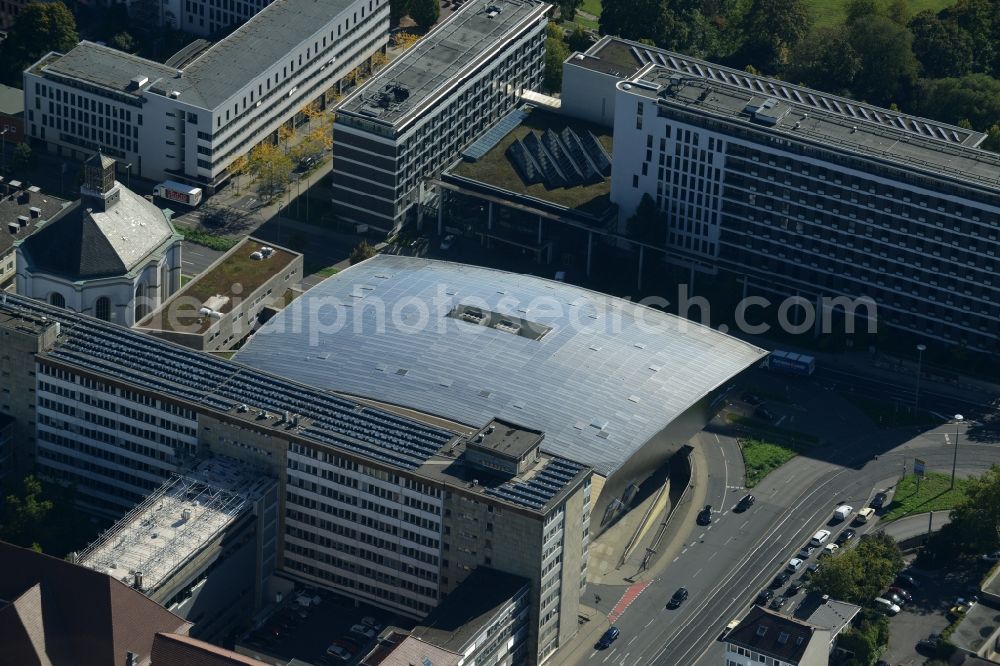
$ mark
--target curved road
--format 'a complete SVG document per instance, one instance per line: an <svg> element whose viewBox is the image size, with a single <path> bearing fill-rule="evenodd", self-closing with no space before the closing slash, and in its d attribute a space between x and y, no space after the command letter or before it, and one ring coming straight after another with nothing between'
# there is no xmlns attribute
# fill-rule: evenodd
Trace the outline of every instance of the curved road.
<svg viewBox="0 0 1000 666"><path fill-rule="evenodd" d="M905 464L911 469L914 455L926 460L928 469L950 470L953 450L945 436L954 437L954 425L919 434L906 443L874 459L870 457L884 435L871 431L842 443L842 457L836 464L801 455L768 476L753 492L759 500L746 514L734 514L731 509L743 492L739 489L742 461L722 457L736 445L709 433L699 435L711 468L707 501L723 511L709 528L696 528L681 552L616 621L622 636L609 651L590 651L587 664L694 664L713 647L724 626L732 619L742 616L751 602L817 529L825 527L836 505L845 502L857 508L866 505L876 491L894 484ZM962 441L958 467L960 474L978 473L1000 459L1000 449L995 445ZM665 610L665 601L682 584L690 590L690 598L679 610ZM715 504L721 496L727 499L722 505ZM828 528L835 532L846 524ZM726 482L726 475L739 481Z"/></svg>

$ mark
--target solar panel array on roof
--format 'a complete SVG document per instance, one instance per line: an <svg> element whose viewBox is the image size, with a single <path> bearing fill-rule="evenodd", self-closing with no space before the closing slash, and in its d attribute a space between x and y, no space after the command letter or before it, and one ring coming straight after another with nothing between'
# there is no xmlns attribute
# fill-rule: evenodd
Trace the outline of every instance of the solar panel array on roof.
<svg viewBox="0 0 1000 666"><path fill-rule="evenodd" d="M485 494L496 497L537 510L541 509L563 489L584 467L565 458L552 458L540 472L527 481L511 480L495 488L486 489Z"/></svg>
<svg viewBox="0 0 1000 666"><path fill-rule="evenodd" d="M524 109L515 109L502 118L466 149L461 154L463 158L469 161L477 161L483 157L505 137L525 120L530 114Z"/></svg>
<svg viewBox="0 0 1000 666"><path fill-rule="evenodd" d="M569 187L600 182L610 174L610 158L596 137L588 131L582 137L572 127L565 127L559 134L549 128L540 137L534 132L530 132L524 137L511 143L506 153L526 183L544 183L547 188Z"/></svg>
<svg viewBox="0 0 1000 666"><path fill-rule="evenodd" d="M232 362L203 355L149 336L32 300L9 295L7 300L21 310L62 323L62 337L49 356L162 394L223 411L229 411L243 404L276 414L286 411L311 419L312 424L302 430L300 435L407 469L415 469L440 450L454 435L449 431L431 426L325 392L298 385Z"/></svg>

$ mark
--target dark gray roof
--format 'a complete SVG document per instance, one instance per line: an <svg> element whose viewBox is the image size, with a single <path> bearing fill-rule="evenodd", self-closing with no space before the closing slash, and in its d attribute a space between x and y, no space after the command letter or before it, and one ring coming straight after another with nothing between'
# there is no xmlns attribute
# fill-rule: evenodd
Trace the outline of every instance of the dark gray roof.
<svg viewBox="0 0 1000 666"><path fill-rule="evenodd" d="M76 279L87 279L126 274L175 235L165 213L150 202L117 183L121 199L106 211L87 211L88 199L82 199L67 207L48 222L39 225L36 231L23 243L22 248L33 272L47 272Z"/></svg>
<svg viewBox="0 0 1000 666"><path fill-rule="evenodd" d="M524 578L485 567L478 567L425 619L412 631L411 635L433 645L455 652L464 652L469 641L485 628L495 617L500 609L519 593L530 582Z"/></svg>
<svg viewBox="0 0 1000 666"><path fill-rule="evenodd" d="M6 196L0 197L0 245L0 257L6 254L16 241L26 239L40 223L53 217L72 202L48 194L23 191L21 195L13 197ZM17 223L20 229L14 234L10 233L10 223ZM39 214L37 218L32 217L31 208L39 208ZM21 227L18 218L27 217L27 225Z"/></svg>
<svg viewBox="0 0 1000 666"><path fill-rule="evenodd" d="M136 76L148 77L149 81L140 88L142 92L156 87L168 95L174 91L179 93L179 100L202 108L213 109L248 85L252 80L280 62L294 48L322 30L331 19L350 5L350 0L275 0L235 31L205 51L181 70L85 41L61 57L49 61L44 67L44 71L73 77L127 94L139 94L140 90L128 91L129 83Z"/></svg>
<svg viewBox="0 0 1000 666"><path fill-rule="evenodd" d="M434 103L446 90L465 83L461 73L490 60L509 43L510 35L542 17L552 6L537 0L492 0L466 3L410 49L373 77L338 108L338 112L356 114L396 127ZM403 90L398 96L389 101L391 94Z"/></svg>
<svg viewBox="0 0 1000 666"><path fill-rule="evenodd" d="M0 112L12 116L17 116L22 114L24 109L24 93L20 89L0 84Z"/></svg>
<svg viewBox="0 0 1000 666"><path fill-rule="evenodd" d="M621 299L550 280L474 266L380 254L317 285L276 316L236 354L239 361L307 384L405 406L478 427L496 417L544 432L542 450L589 466L606 475L619 468L634 452L695 403L765 355L763 350L707 327ZM447 314L465 303L551 328L539 339L454 318Z"/></svg>
<svg viewBox="0 0 1000 666"><path fill-rule="evenodd" d="M738 626L725 637L727 642L766 654L783 662L797 664L804 654L816 628L808 624L785 617L761 607L754 605Z"/></svg>

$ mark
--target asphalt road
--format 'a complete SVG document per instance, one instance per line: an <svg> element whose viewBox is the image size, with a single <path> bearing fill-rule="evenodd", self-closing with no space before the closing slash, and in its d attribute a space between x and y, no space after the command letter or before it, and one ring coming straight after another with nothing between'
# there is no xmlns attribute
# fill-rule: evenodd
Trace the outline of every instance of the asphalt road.
<svg viewBox="0 0 1000 666"><path fill-rule="evenodd" d="M210 249L201 245L195 244L187 241L183 241L182 254L182 274L194 277L202 272L217 259L222 256L223 252Z"/></svg>
<svg viewBox="0 0 1000 666"><path fill-rule="evenodd" d="M914 455L926 460L928 469L950 470L953 450L949 442L956 427L950 425L923 433L911 432L898 447L885 447L886 431L852 428L846 423L840 431L831 432L833 450L817 451L815 456L801 455L768 476L753 492L759 499L745 514L734 514L731 509L742 494L741 462L730 439L703 432L699 437L710 466L708 501L722 510L710 527L695 529L677 558L668 564L659 577L635 599L616 622L622 637L607 651L590 651L586 664L719 664L722 646L716 640L729 620L743 616L758 592L764 588L817 529L828 528L836 534L846 523L826 528L836 505L847 502L856 508L866 506L874 492L889 487L898 479L905 463L911 470ZM960 446L958 468L960 474L978 473L1000 459L1000 445L966 442ZM690 590L690 598L677 610L665 610L666 599L682 584ZM877 523L870 523L861 530L877 529ZM815 406L806 413L817 414Z"/></svg>

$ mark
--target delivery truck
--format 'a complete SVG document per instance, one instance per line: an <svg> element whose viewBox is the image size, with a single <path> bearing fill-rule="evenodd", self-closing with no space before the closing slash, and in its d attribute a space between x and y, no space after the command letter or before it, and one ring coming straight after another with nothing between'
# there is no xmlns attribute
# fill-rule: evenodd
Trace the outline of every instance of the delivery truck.
<svg viewBox="0 0 1000 666"><path fill-rule="evenodd" d="M156 185L154 189L154 194L163 199L173 202L178 202L193 207L197 206L202 200L202 191L200 188L172 181L165 181Z"/></svg>
<svg viewBox="0 0 1000 666"><path fill-rule="evenodd" d="M815 369L815 358L811 356L797 353L779 350L773 350L765 359L763 363L764 367L769 369L775 371L804 376L808 376L812 375Z"/></svg>

